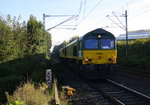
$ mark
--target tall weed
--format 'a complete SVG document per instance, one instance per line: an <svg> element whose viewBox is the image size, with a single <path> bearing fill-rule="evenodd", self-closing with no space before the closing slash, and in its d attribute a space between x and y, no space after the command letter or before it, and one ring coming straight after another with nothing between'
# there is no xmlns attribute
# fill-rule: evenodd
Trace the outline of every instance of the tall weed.
<svg viewBox="0 0 150 105"><path fill-rule="evenodd" d="M25 102L26 105L49 105L52 100L52 96L51 98L50 94L48 90L45 89L47 89L46 85L42 85L38 87L35 88L35 87L34 83L28 81L27 83L23 84L23 85L18 87L14 92L12 96L11 95L7 95L7 98L9 102L7 103L12 103L16 101L23 102L21 101Z"/></svg>

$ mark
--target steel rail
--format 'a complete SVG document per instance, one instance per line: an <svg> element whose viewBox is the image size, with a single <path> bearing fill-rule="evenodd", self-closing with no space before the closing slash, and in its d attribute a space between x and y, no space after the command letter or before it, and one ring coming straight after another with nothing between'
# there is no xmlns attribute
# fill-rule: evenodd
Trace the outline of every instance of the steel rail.
<svg viewBox="0 0 150 105"><path fill-rule="evenodd" d="M97 87L90 82L82 79L82 80L96 90L109 100L114 104L117 105L126 105L117 99L108 94L108 93Z"/></svg>
<svg viewBox="0 0 150 105"><path fill-rule="evenodd" d="M81 79L83 80L83 81L93 88L100 93L112 103L115 105L125 105L129 102L127 100L127 103L122 100L120 96L120 99L115 96L114 97L115 93L112 97L112 94L109 94L110 92L102 88L97 86L90 82L86 80ZM122 89L123 90L128 92L126 93L133 94L130 96L136 96L137 98L138 100L138 98L144 101L140 102L142 103L142 102L146 103L146 105L150 104L150 97L147 96L143 94L131 89L117 83L115 83L115 82L108 79L107 80L108 84L109 83L114 87L115 85L116 89L118 86L118 89ZM129 103L133 101L131 100L130 100Z"/></svg>
<svg viewBox="0 0 150 105"><path fill-rule="evenodd" d="M150 103L150 97L143 94L134 90L124 86L115 82L111 80L107 79L107 81L108 81L112 84L126 90L131 93L141 98L147 102Z"/></svg>
<svg viewBox="0 0 150 105"><path fill-rule="evenodd" d="M150 72L146 72L133 70L128 71L130 70L117 70L120 72L128 73L129 74L138 76L146 78L150 78Z"/></svg>

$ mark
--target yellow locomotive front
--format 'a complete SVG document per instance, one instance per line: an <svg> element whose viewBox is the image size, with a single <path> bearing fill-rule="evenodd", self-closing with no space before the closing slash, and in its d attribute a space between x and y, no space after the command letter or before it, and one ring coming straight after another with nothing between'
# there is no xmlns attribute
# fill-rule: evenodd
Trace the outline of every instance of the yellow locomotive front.
<svg viewBox="0 0 150 105"><path fill-rule="evenodd" d="M85 64L116 64L117 52L115 44L115 40L111 38L107 39L104 39L98 38L96 39L87 39L83 42L86 42L84 43L83 58L82 63Z"/></svg>
<svg viewBox="0 0 150 105"><path fill-rule="evenodd" d="M94 31L87 34L83 37L82 42L83 46L82 53L82 67L81 72L87 76L87 77L94 78L104 78L112 77L114 74L116 70L116 62L117 56L116 41L114 35L108 32L109 31L101 30L94 30Z"/></svg>

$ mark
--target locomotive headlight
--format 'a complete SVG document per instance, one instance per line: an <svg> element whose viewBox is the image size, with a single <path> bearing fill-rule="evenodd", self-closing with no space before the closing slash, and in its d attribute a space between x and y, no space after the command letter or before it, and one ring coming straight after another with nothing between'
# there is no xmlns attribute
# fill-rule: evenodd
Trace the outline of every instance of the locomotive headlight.
<svg viewBox="0 0 150 105"><path fill-rule="evenodd" d="M110 58L107 60L111 61L115 61L115 59L114 58Z"/></svg>
<svg viewBox="0 0 150 105"><path fill-rule="evenodd" d="M98 38L101 38L101 35L98 35Z"/></svg>
<svg viewBox="0 0 150 105"><path fill-rule="evenodd" d="M86 58L85 61L87 62L91 62L93 60L89 58Z"/></svg>
<svg viewBox="0 0 150 105"><path fill-rule="evenodd" d="M88 61L88 58L86 58L85 61Z"/></svg>
<svg viewBox="0 0 150 105"><path fill-rule="evenodd" d="M112 60L113 61L115 61L114 57Z"/></svg>

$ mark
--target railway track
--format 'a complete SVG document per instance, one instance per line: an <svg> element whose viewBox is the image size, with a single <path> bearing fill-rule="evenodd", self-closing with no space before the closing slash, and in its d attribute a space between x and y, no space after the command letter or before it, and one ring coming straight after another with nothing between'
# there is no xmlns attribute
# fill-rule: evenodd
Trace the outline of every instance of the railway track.
<svg viewBox="0 0 150 105"><path fill-rule="evenodd" d="M91 82L86 80L87 79L82 77L84 76L79 77L81 81L82 81L91 87L93 89L88 88L88 86L76 86L78 84L77 82L75 86L73 84L72 86L79 92L77 96L77 93L73 98L72 96L72 101L69 101L75 105L150 105L150 97L147 96L126 87L114 82L110 80L104 81ZM71 80L73 79L69 79L67 80ZM72 78L71 76L70 78Z"/></svg>
<svg viewBox="0 0 150 105"><path fill-rule="evenodd" d="M123 67L119 67L119 69L117 71L123 75L125 72L125 74L129 74L142 77L146 78L150 78L150 72L146 71L139 70L127 68Z"/></svg>
<svg viewBox="0 0 150 105"><path fill-rule="evenodd" d="M101 83L92 83L88 81L84 81L88 84L93 88L95 89L102 94L104 94L102 95L110 101L110 103L113 103L115 105L150 105L150 97L149 97L138 92L134 90L128 88L124 86L114 82L110 80L105 81L107 82Z"/></svg>

